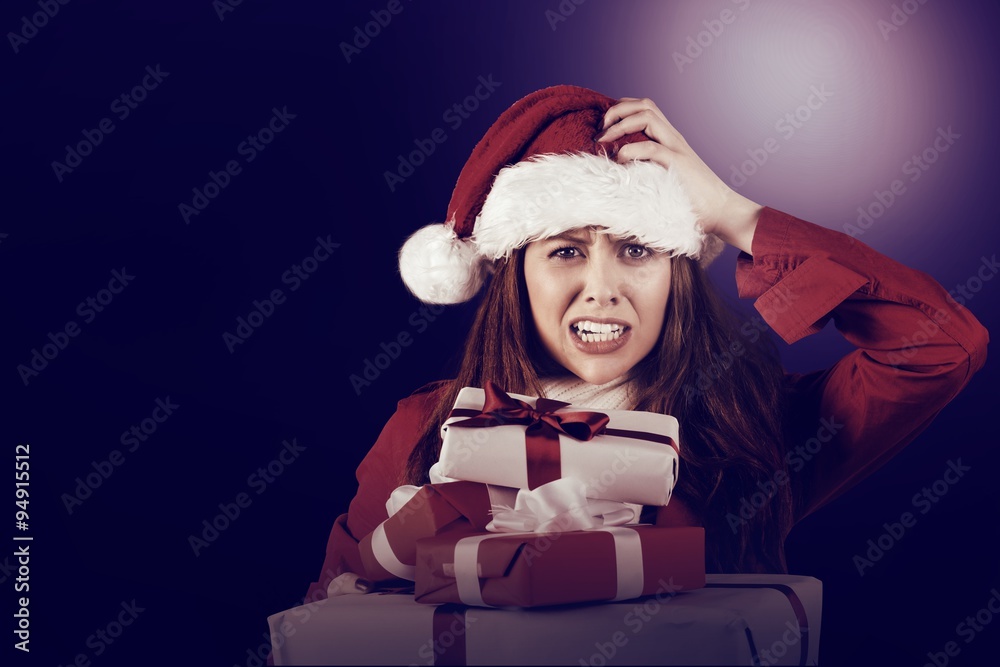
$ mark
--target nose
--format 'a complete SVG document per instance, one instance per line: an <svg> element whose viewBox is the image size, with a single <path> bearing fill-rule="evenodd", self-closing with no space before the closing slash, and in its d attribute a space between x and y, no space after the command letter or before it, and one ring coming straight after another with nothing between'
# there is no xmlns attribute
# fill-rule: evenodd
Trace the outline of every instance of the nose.
<svg viewBox="0 0 1000 667"><path fill-rule="evenodd" d="M613 259L595 252L587 263L585 270L584 280L583 295L585 302L595 304L601 307L605 307L617 304L622 296L622 277Z"/></svg>

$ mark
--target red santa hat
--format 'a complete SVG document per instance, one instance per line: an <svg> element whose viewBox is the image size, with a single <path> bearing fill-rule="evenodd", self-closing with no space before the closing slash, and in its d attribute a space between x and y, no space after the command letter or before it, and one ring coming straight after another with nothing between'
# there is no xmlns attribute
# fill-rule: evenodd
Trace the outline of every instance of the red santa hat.
<svg viewBox="0 0 1000 667"><path fill-rule="evenodd" d="M469 300L480 290L494 260L509 256L512 249L577 228L593 226L620 238L635 237L639 242L657 250L692 257L705 267L720 253L724 245L720 239L701 230L688 197L674 173L660 165L642 160L620 165L611 158L626 143L649 140L643 133L633 133L614 142L596 143L605 112L617 101L585 88L562 85L539 90L519 100L499 117L475 148L459 175L448 209L447 223L425 226L407 239L399 253L400 273L407 288L421 301L432 304L454 304Z"/></svg>

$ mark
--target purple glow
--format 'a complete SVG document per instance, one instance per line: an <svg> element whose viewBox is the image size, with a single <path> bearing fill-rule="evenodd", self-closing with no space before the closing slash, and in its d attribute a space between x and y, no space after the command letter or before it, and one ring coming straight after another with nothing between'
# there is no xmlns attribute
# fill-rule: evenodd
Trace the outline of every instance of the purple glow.
<svg viewBox="0 0 1000 667"><path fill-rule="evenodd" d="M919 8L896 30L882 30L878 22L891 25L892 3L843 2L833 5L753 0L649 4L640 17L626 11L616 15L608 29L616 36L627 35L628 58L620 54L621 42L615 38L616 60L648 64L628 70L590 72L592 86L615 96L650 96L700 155L728 182L749 197L837 229L857 220L859 205L879 213L876 191L887 191L895 179L902 181L901 195L864 230L861 240L886 252L891 248L919 253L919 248L945 241L954 233L954 220L947 212L971 193L963 191L964 184L982 176L974 159L977 135L988 130L984 107L969 100L983 93L974 81L976 69L989 66L962 49L964 34L974 29L975 16L941 4L913 5ZM932 148L937 137L951 127L958 136L942 153ZM777 147L759 167L751 162L750 150L760 160L769 137ZM911 158L926 151L933 164L917 165ZM798 111L801 122L790 123L781 119ZM733 170L743 165L746 181L739 180ZM817 90L830 93L824 101L814 95ZM814 110L804 106L812 97Z"/></svg>

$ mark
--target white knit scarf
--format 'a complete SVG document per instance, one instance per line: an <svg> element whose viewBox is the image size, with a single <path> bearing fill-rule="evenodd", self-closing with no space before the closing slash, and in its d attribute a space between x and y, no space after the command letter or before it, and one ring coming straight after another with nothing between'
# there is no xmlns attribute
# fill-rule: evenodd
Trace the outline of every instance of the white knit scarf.
<svg viewBox="0 0 1000 667"><path fill-rule="evenodd" d="M622 377L600 385L590 384L572 374L567 376L541 378L541 382L544 396L551 399L567 402L582 407L613 410L628 410L633 408L635 400L632 384Z"/></svg>

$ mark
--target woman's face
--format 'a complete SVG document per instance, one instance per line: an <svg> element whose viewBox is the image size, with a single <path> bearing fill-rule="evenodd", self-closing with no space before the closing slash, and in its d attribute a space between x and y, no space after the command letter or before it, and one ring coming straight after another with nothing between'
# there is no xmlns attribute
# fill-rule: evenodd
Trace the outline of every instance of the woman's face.
<svg viewBox="0 0 1000 667"><path fill-rule="evenodd" d="M574 229L558 236L530 243L524 251L524 273L534 322L540 338L549 354L566 369L590 384L602 384L622 376L646 356L658 342L663 325L670 284L671 267L669 256L636 243L590 229Z"/></svg>

